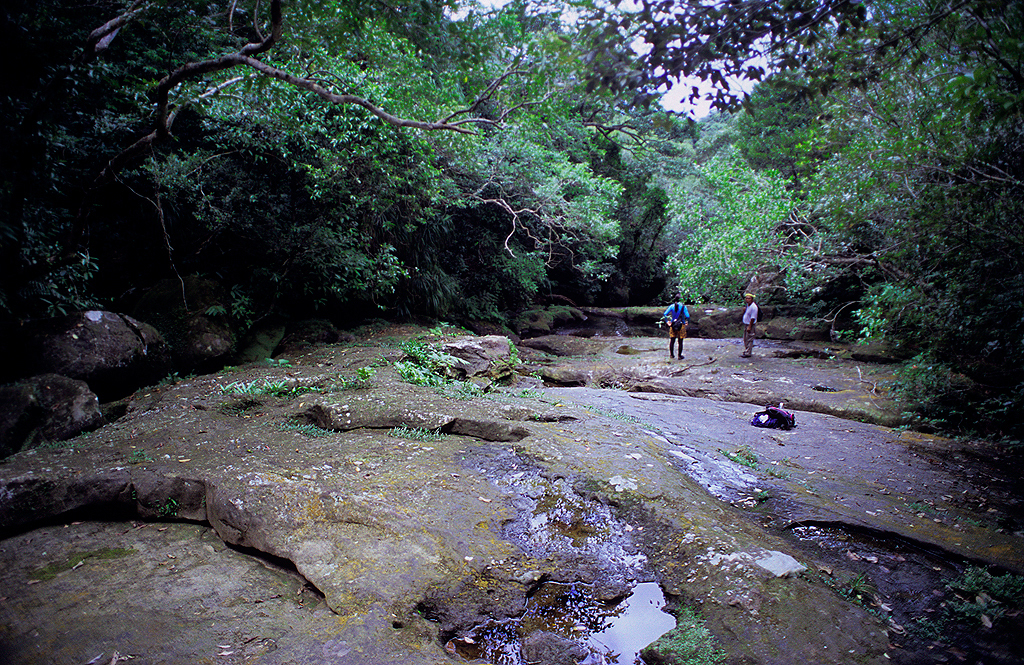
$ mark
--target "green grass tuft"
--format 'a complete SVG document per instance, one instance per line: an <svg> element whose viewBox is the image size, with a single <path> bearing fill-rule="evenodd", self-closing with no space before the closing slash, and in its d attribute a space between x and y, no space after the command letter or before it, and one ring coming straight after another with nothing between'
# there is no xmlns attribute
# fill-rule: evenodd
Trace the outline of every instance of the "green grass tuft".
<svg viewBox="0 0 1024 665"><path fill-rule="evenodd" d="M411 428L404 426L400 426L390 430L388 434L393 437L411 439L421 441L434 441L443 439L446 435L436 430L430 430L422 428Z"/></svg>

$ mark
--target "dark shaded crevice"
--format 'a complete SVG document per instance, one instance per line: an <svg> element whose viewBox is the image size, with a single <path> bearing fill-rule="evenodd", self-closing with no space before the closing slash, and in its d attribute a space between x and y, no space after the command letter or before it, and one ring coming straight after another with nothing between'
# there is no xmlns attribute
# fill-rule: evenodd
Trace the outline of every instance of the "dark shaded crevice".
<svg viewBox="0 0 1024 665"><path fill-rule="evenodd" d="M460 418L455 418L439 429L441 433L467 436L489 442L519 442L532 434L529 430L520 426L515 426L509 423L493 421L484 421Z"/></svg>
<svg viewBox="0 0 1024 665"><path fill-rule="evenodd" d="M118 421L126 415L128 411L130 403L130 397L124 399L100 404L100 411L104 418L107 425L112 424Z"/></svg>
<svg viewBox="0 0 1024 665"><path fill-rule="evenodd" d="M107 502L83 506L67 511L0 529L0 540L4 540L42 528L54 526L62 526L78 522L127 523L138 519L137 513L132 506L118 502Z"/></svg>
<svg viewBox="0 0 1024 665"><path fill-rule="evenodd" d="M1007 572L1013 572L982 558L968 558L959 553L948 550L938 545L908 538L904 535L887 530L835 520L801 520L785 524L782 528L796 537L795 530L801 527L811 527L836 530L849 535L852 541L859 539L872 540L875 548L886 548L894 551L902 547L913 550L920 554L943 562L952 568L962 568L965 563L974 564Z"/></svg>
<svg viewBox="0 0 1024 665"><path fill-rule="evenodd" d="M132 472L122 471L113 475L88 478L78 478L66 483L42 481L29 481L17 487L8 487L8 510L4 517L9 521L0 528L0 538L7 538L42 527L81 521L116 522L138 521L149 522L185 522L208 525L205 502L206 484L203 480L169 476L150 471Z"/></svg>
<svg viewBox="0 0 1024 665"><path fill-rule="evenodd" d="M142 331L131 318L123 314L118 313L117 315L123 322L127 328L133 332L138 339L145 355L148 349L148 345L144 335L143 335Z"/></svg>
<svg viewBox="0 0 1024 665"><path fill-rule="evenodd" d="M938 662L1019 663L1023 633L1006 624L1023 625L1020 612L1012 611L1005 616L992 615L1003 628L997 632L983 626L976 616L969 616L969 606L975 595L956 592L955 583L973 567L997 577L1011 570L985 562L976 562L938 547L878 529L866 528L833 520L805 520L788 525L785 533L800 550L819 563L819 567L804 574L811 580L826 584L846 600L864 607L889 623L892 662L904 665L925 665ZM812 533L796 533L803 528L819 530Z"/></svg>
<svg viewBox="0 0 1024 665"><path fill-rule="evenodd" d="M237 545L222 540L227 547L235 552L258 560L271 569L282 571L294 576L302 581L301 593L309 592L314 594L318 600L326 602L326 595L312 582L301 573L294 562L286 557L275 555L253 547Z"/></svg>

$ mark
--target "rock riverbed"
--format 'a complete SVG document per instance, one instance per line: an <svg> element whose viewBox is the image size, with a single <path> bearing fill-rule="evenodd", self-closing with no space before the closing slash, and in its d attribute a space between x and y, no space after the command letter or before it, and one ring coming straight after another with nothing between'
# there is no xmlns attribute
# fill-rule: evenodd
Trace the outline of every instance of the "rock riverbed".
<svg viewBox="0 0 1024 665"><path fill-rule="evenodd" d="M839 359L824 345L760 344L753 359L740 359L736 340L686 340L686 360L669 360L664 339L547 337L523 342L519 380L480 394L461 385L435 388L407 384L395 371L403 340L429 338L428 331L407 326L369 332L350 344L317 347L273 365L254 364L139 391L122 405L123 415L107 426L63 444L24 452L0 462L0 661L12 663L181 663L426 664L466 662L456 649L488 621L519 617L543 583L582 583L601 603L624 597L639 582L657 582L680 621L646 656L667 664L699 662L684 642L696 616L728 663L796 665L832 663L1021 662L1021 618L1014 613L958 633L923 637L910 626L950 598L943 583L972 565L1024 575L1024 541L1014 452L891 428L900 421L885 393L889 367ZM790 431L754 429L749 418L765 404L782 402L797 414L798 427ZM230 389L269 380L318 390L281 396L240 394ZM544 663L579 663L569 639L550 639ZM358 369L376 368L367 385L356 381Z"/></svg>

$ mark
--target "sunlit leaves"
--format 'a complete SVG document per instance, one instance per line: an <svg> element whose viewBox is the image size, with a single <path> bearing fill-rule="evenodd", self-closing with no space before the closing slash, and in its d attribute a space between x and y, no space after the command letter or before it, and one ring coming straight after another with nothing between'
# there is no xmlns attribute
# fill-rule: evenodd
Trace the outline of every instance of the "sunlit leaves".
<svg viewBox="0 0 1024 665"><path fill-rule="evenodd" d="M684 297L696 301L726 302L735 300L751 277L761 268L770 265L778 258L776 249L779 242L775 235L776 228L786 221L793 203L785 188L783 179L773 172L756 173L734 153L717 157L699 169L713 196L708 199L695 196L676 202L673 211L688 234L680 250L668 260L669 270L674 276Z"/></svg>

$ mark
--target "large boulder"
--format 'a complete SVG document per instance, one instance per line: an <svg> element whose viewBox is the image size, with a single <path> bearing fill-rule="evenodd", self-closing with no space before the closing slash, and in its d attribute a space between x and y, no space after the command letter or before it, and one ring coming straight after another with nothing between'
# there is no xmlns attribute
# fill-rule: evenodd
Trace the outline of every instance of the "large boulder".
<svg viewBox="0 0 1024 665"><path fill-rule="evenodd" d="M524 311L516 317L512 325L522 339L550 334L558 328L584 321L588 318L579 308L562 305Z"/></svg>
<svg viewBox="0 0 1024 665"><path fill-rule="evenodd" d="M104 401L120 398L167 375L171 368L169 350L163 338L155 328L129 316L105 311L93 310L62 317L33 322L22 330L26 375L57 374L83 381Z"/></svg>
<svg viewBox="0 0 1024 665"><path fill-rule="evenodd" d="M508 338L500 335L490 335L483 337L463 337L444 344L442 348L444 352L454 357L457 361L452 369L459 379L481 375L489 375L494 377L507 376L512 368L510 361L510 343Z"/></svg>
<svg viewBox="0 0 1024 665"><path fill-rule="evenodd" d="M708 339L735 338L743 336L743 326L742 322L744 307L712 307L690 306L691 315L691 321L696 320L699 326L699 336ZM769 321L775 317L775 306L759 304L758 329L758 337L764 336L764 332Z"/></svg>
<svg viewBox="0 0 1024 665"><path fill-rule="evenodd" d="M523 347L540 351L558 357L581 357L599 354L607 347L607 343L579 337L559 335L548 335L524 340L520 343Z"/></svg>
<svg viewBox="0 0 1024 665"><path fill-rule="evenodd" d="M287 331L286 323L282 320L268 320L253 326L240 344L232 358L232 364L238 365L253 362L263 361L274 357L275 351L284 339Z"/></svg>
<svg viewBox="0 0 1024 665"><path fill-rule="evenodd" d="M181 373L211 371L222 367L235 347L235 334L227 313L230 307L230 297L219 284L196 276L190 276L180 280L163 280L141 298L134 312L135 316L151 323L164 335L173 352L175 366Z"/></svg>
<svg viewBox="0 0 1024 665"><path fill-rule="evenodd" d="M472 319L464 322L465 327L477 335L482 336L500 335L505 337L514 343L518 344L520 340L519 336L510 328L506 325L502 323L498 323L476 319Z"/></svg>
<svg viewBox="0 0 1024 665"><path fill-rule="evenodd" d="M66 440L99 427L105 423L97 397L85 382L54 374L44 374L13 384L0 387L0 458L7 457L21 450L33 447L42 443Z"/></svg>
<svg viewBox="0 0 1024 665"><path fill-rule="evenodd" d="M328 345L355 341L355 337L350 333L341 331L330 321L323 319L310 319L296 322L288 326L284 337L274 349L274 355L294 356L308 351L318 345Z"/></svg>
<svg viewBox="0 0 1024 665"><path fill-rule="evenodd" d="M831 341L831 327L828 322L821 320L812 320L784 317L771 319L760 327L764 338L771 339L797 341L822 341L827 342Z"/></svg>

